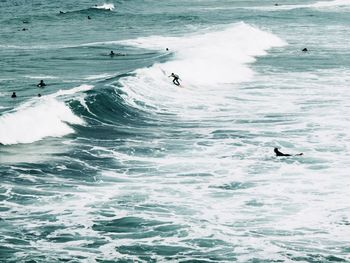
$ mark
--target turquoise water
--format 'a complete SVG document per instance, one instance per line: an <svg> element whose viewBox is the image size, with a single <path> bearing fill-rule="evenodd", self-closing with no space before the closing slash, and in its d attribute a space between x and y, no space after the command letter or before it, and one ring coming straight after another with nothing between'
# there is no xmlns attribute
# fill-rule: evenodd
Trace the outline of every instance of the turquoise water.
<svg viewBox="0 0 350 263"><path fill-rule="evenodd" d="M195 1L146 0L97 2L89 1L5 1L0 2L0 251L0 262L349 262L350 246L349 169L350 127L349 109L350 57L350 1L284 1L275 6L276 1L199 0ZM304 156L276 158L273 152L275 146L288 153L304 152ZM169 76L173 71L181 77L181 87L174 86ZM48 85L44 88L35 87L41 79ZM124 56L108 56L111 50ZM12 92L17 92L17 98L11 99ZM300 52L306 46L309 52Z"/></svg>

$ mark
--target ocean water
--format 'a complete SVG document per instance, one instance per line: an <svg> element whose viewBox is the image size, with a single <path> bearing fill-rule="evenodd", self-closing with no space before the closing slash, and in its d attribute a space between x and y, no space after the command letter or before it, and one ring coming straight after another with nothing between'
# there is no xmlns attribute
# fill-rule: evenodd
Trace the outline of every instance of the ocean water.
<svg viewBox="0 0 350 263"><path fill-rule="evenodd" d="M2 0L0 7L0 262L350 262L350 178L350 92L350 0L286 0L279 2L268 0L128 0L94 1ZM275 158L273 147L292 154L303 152L303 156ZM174 86L169 76L173 71L181 77L181 87ZM44 88L35 87L41 79L48 85ZM124 56L108 56L111 50ZM17 98L11 99L12 92L17 92Z"/></svg>

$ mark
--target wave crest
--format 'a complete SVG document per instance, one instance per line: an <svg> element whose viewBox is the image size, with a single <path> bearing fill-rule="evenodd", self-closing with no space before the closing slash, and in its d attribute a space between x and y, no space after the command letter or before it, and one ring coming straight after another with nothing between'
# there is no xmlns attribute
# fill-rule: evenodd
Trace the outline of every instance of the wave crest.
<svg viewBox="0 0 350 263"><path fill-rule="evenodd" d="M6 145L22 143L31 143L42 139L46 137L60 137L74 132L73 128L68 125L71 124L76 124L83 125L84 121L73 113L71 109L63 101L59 101L58 97L72 94L77 92L84 91L92 88L93 86L83 85L72 89L64 91L58 91L57 93L39 98L34 99L21 105L13 111L0 116L0 144Z"/></svg>

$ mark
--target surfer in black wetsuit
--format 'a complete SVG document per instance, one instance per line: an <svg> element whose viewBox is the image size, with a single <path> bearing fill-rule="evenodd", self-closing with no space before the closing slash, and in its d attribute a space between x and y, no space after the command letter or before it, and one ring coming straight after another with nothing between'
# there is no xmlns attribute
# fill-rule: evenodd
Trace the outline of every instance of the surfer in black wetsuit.
<svg viewBox="0 0 350 263"><path fill-rule="evenodd" d="M304 52L307 52L308 50L309 49L305 48L301 50Z"/></svg>
<svg viewBox="0 0 350 263"><path fill-rule="evenodd" d="M13 92L11 96L11 98L16 98L17 96L16 97L16 92Z"/></svg>
<svg viewBox="0 0 350 263"><path fill-rule="evenodd" d="M125 54L119 53L114 53L114 51L111 51L109 55L112 57L117 56L127 56Z"/></svg>
<svg viewBox="0 0 350 263"><path fill-rule="evenodd" d="M292 156L294 155L289 154L285 154L281 152L280 152L278 148L274 148L274 153L275 151L276 156ZM300 156L304 154L302 153L300 153L295 155L294 156Z"/></svg>
<svg viewBox="0 0 350 263"><path fill-rule="evenodd" d="M46 85L43 80L42 81L41 79L39 84L37 84L37 87L42 88L46 86Z"/></svg>
<svg viewBox="0 0 350 263"><path fill-rule="evenodd" d="M173 77L173 83L178 86L180 85L179 80L180 79L179 76L173 73L170 73L172 74L168 77Z"/></svg>
<svg viewBox="0 0 350 263"><path fill-rule="evenodd" d="M92 18L90 16L86 16L88 17L86 18L90 20Z"/></svg>

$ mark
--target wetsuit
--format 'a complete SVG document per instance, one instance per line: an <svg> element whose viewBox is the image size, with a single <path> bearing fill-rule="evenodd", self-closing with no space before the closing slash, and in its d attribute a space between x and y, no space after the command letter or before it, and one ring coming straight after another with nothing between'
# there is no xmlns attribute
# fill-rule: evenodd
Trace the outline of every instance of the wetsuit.
<svg viewBox="0 0 350 263"><path fill-rule="evenodd" d="M180 79L178 75L174 74L170 75L174 78L173 81L174 84L178 86L180 85L179 80Z"/></svg>
<svg viewBox="0 0 350 263"><path fill-rule="evenodd" d="M290 154L285 154L281 152L280 152L278 148L274 148L274 153L275 151L276 156L293 156ZM304 154L302 153L298 153L300 154L296 154L295 156L300 156Z"/></svg>

